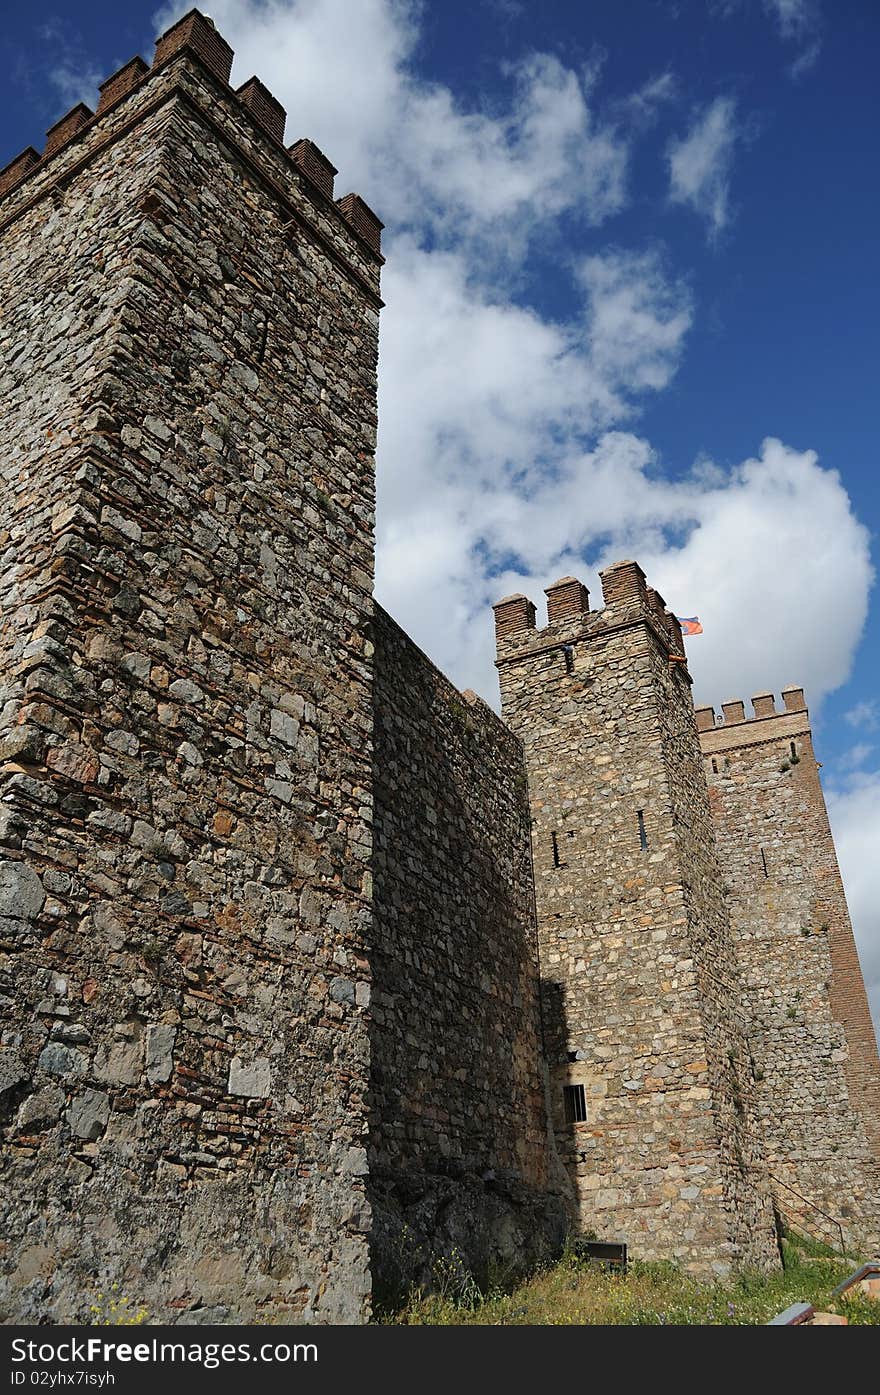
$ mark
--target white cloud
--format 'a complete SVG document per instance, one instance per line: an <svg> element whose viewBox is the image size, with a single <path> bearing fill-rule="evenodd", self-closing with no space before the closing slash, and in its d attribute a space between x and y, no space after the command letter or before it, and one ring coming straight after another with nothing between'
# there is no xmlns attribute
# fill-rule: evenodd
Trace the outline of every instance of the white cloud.
<svg viewBox="0 0 880 1395"><path fill-rule="evenodd" d="M489 558L518 557L491 580L470 581L475 607L510 591L523 591L540 603L542 589L559 574L573 572L586 580L601 606L597 569L622 556L635 556L673 610L701 616L705 633L687 642L696 701L713 703L795 683L805 686L815 715L824 695L845 681L863 627L872 575L866 530L856 521L837 473L821 469L813 452L797 452L772 439L765 442L760 456L726 472L702 466L674 485L661 477L648 444L627 432L605 432L591 452L561 452L556 471L525 494L510 484L481 495L475 522L456 528L459 547L468 527L489 542ZM496 688L489 658L470 645L473 619L450 619L432 646L446 650L451 670L490 697ZM407 605L410 623L418 623L419 600L400 577L400 599ZM432 584L432 604L442 616L443 608L437 569ZM472 579L479 567L472 559L466 575ZM456 594L460 608L465 587L459 584ZM479 644L491 642L484 626ZM462 521L471 516L462 500Z"/></svg>
<svg viewBox="0 0 880 1395"><path fill-rule="evenodd" d="M678 82L673 72L668 70L646 82L643 86L622 100L619 105L621 110L635 127L647 127L653 123L664 106L677 98L679 90Z"/></svg>
<svg viewBox="0 0 880 1395"><path fill-rule="evenodd" d="M880 808L880 770L856 773L826 791L829 814L875 1027L880 1035L880 859L878 855L877 813Z"/></svg>
<svg viewBox="0 0 880 1395"><path fill-rule="evenodd" d="M430 228L433 242L475 238L490 239L494 253L506 252L565 210L574 210L593 226L621 208L624 202L629 145L624 135L597 120L589 104L592 73L567 67L551 54L531 52L495 75L506 84L507 105L493 112L460 102L449 87L416 79L412 65L420 6L412 0L231 0L213 0L211 16L235 50L236 82L256 72L287 109L290 139L306 134L327 152L340 169L341 192L355 186L391 227ZM155 22L162 29L189 7L184 0L161 10Z"/></svg>
<svg viewBox="0 0 880 1395"><path fill-rule="evenodd" d="M661 389L672 377L691 316L687 290L667 278L657 257L616 252L584 259L576 270L581 314L566 325L549 323L531 311L495 297L471 277L464 255L426 253L407 236L393 243L384 281L388 304L381 340L377 595L455 680L497 701L490 605L505 587L512 559L545 582L566 568L558 560L619 525L627 494L637 496L651 451L632 436L607 430L632 411L632 389Z"/></svg>
<svg viewBox="0 0 880 1395"><path fill-rule="evenodd" d="M79 103L84 103L94 111L98 98L98 84L106 75L93 66L85 66L69 61L64 61L49 69L49 80L57 92L63 108L62 113Z"/></svg>
<svg viewBox="0 0 880 1395"><path fill-rule="evenodd" d="M800 43L813 38L820 26L820 8L817 0L764 0L764 8L777 23L781 36L786 40Z"/></svg>
<svg viewBox="0 0 880 1395"><path fill-rule="evenodd" d="M698 701L740 697L794 683L804 685L815 714L822 697L845 681L866 619L869 590L873 581L868 532L855 517L837 471L821 469L814 451L799 452L768 438L759 457L747 461L713 484L681 487L681 512L696 523L682 547L636 550L650 576L677 613L699 613L705 632L687 645Z"/></svg>
<svg viewBox="0 0 880 1395"><path fill-rule="evenodd" d="M853 707L844 713L844 718L849 724L857 729L867 731L877 730L880 725L880 709L875 699L858 701Z"/></svg>
<svg viewBox="0 0 880 1395"><path fill-rule="evenodd" d="M50 86L58 97L52 108L58 118L77 104L82 102L94 110L99 97L98 85L106 75L88 56L81 36L76 28L57 17L38 27L38 31ZM31 81L28 74L27 83Z"/></svg>
<svg viewBox="0 0 880 1395"><path fill-rule="evenodd" d="M729 196L732 159L738 135L735 118L735 102L731 98L719 97L707 106L696 118L686 135L670 142L667 152L669 171L669 197L672 202L689 205L707 221L711 236L717 236L727 224L729 216Z"/></svg>
<svg viewBox="0 0 880 1395"><path fill-rule="evenodd" d="M310 134L341 168L340 189L357 186L388 223L380 359L377 596L455 681L497 701L490 604L507 590L522 589L540 601L541 588L563 572L579 572L596 592L595 567L625 555L636 556L675 610L701 614L706 632L689 645L698 698L711 701L795 682L806 685L812 707L846 678L861 631L872 577L867 542L836 472L821 468L815 456L769 439L757 458L725 471L703 460L675 484L665 478L650 445L631 430L644 394L663 390L675 373L693 312L688 287L666 267L659 250L595 249L594 226L623 203L630 139L648 108L672 96L672 78L664 76L636 91L628 120L620 100L611 124L595 114L596 73L578 72L546 54L527 54L510 68L505 100L491 110L463 104L446 86L419 81L415 67L419 9L402 0L214 0L213 18L237 52L235 81L257 72L289 110L288 137ZM737 136L734 103L719 97L669 153L673 189L720 230L726 221L730 162ZM555 320L526 303L532 252L571 212L566 224L569 257L556 273L570 278L569 309ZM185 4L160 16L165 25Z"/></svg>
<svg viewBox="0 0 880 1395"><path fill-rule="evenodd" d="M797 51L789 70L792 77L797 78L813 67L820 54L822 42L822 16L820 0L763 0L763 10L773 23L783 41L794 47ZM726 19L742 9L747 0L709 0L709 11Z"/></svg>
<svg viewBox="0 0 880 1395"><path fill-rule="evenodd" d="M675 92L668 73L615 103L612 119L596 114L596 74L578 71L547 54L527 54L507 70L504 102L492 109L462 102L446 86L419 81L415 69L419 8L403 0L212 0L213 18L236 50L236 83L256 72L288 108L288 139L309 135L340 167L339 192L356 186L387 223L380 363L377 596L452 679L498 703L490 602L515 589L540 602L542 589L563 572L581 575L601 605L596 568L622 556L636 556L674 611L701 615L705 633L688 644L697 700L716 702L793 682L805 685L814 716L823 696L846 680L862 629L872 577L866 530L856 521L840 477L807 452L768 439L757 457L726 470L704 459L673 482L633 425L643 396L666 388L676 370L693 314L688 286L668 270L658 249L597 248L593 229L624 205L631 140ZM858 772L832 793L829 801L868 979L880 995L880 905L875 836L880 776ZM716 236L728 223L731 160L739 137L734 102L723 96L710 104L668 152L672 199L695 208ZM555 320L527 302L531 256L565 213L568 257L556 274L569 277L569 312ZM797 38L797 5L774 0L783 35ZM870 704L857 704L853 726L868 729ZM160 16L159 28L188 7L184 0Z"/></svg>
<svg viewBox="0 0 880 1395"><path fill-rule="evenodd" d="M864 766L876 749L874 744L868 743L857 743L846 751L843 756L839 757L837 764L841 769L854 770Z"/></svg>
<svg viewBox="0 0 880 1395"><path fill-rule="evenodd" d="M578 275L589 296L588 328L591 347L591 363L609 385L616 389L618 405L622 408L621 394L665 387L677 365L681 342L691 320L690 299L682 283L667 281L656 256L612 253L584 258Z"/></svg>

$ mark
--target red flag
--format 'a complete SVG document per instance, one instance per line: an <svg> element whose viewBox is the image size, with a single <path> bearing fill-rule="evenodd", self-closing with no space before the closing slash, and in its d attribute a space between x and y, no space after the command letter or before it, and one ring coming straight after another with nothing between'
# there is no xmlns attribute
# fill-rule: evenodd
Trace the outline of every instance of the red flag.
<svg viewBox="0 0 880 1395"><path fill-rule="evenodd" d="M685 635L698 635L704 632L698 617L694 617L676 617Z"/></svg>

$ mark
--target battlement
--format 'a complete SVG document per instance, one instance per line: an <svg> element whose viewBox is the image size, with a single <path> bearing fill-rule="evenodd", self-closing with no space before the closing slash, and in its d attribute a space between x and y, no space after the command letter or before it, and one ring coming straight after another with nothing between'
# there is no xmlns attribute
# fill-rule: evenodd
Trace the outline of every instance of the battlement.
<svg viewBox="0 0 880 1395"><path fill-rule="evenodd" d="M777 709L775 694L767 691L754 695L751 700L753 715L746 717L744 700L728 699L721 704L721 712L717 713L713 706L696 707L695 715L703 754L706 755L798 735L808 734L810 730L809 715L805 702L803 687L789 686L781 691L782 707Z"/></svg>
<svg viewBox="0 0 880 1395"><path fill-rule="evenodd" d="M284 149L286 110L257 76L252 76L234 91L229 84L234 52L209 18L194 8L158 38L151 67L137 55L99 85L100 98L95 112L81 101L49 128L42 154L30 145L0 170L0 203L24 189L61 154L93 132L135 94L143 91L160 73L183 56L196 62L201 70L208 73L248 115L262 137L279 149L299 189L324 210L331 208L371 261L381 264L381 220L357 193L349 193L334 201L333 182L337 170L312 141L303 138Z"/></svg>
<svg viewBox="0 0 880 1395"><path fill-rule="evenodd" d="M504 598L494 605L497 647L499 654L511 647L519 650L526 646L531 647L533 641L553 643L558 628L564 627L568 630L573 625L582 626L584 621L590 618L589 591L575 577L565 576L546 589L548 624L539 631L536 625L537 612L534 603L522 593L515 593Z"/></svg>
<svg viewBox="0 0 880 1395"><path fill-rule="evenodd" d="M684 648L680 624L657 590L647 585L645 574L637 562L623 559L600 572L604 605L602 610L591 611L588 589L581 581L570 575L561 578L545 589L547 600L547 625L539 630L536 625L536 606L522 593L511 594L494 605L498 660L562 645L625 625L647 620L672 654L684 657Z"/></svg>

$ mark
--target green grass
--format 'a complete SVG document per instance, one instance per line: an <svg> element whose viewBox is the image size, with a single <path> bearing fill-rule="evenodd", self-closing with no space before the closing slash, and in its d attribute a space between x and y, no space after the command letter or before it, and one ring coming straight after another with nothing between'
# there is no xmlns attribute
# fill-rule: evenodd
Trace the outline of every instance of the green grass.
<svg viewBox="0 0 880 1395"><path fill-rule="evenodd" d="M497 1289L482 1295L457 1255L435 1265L435 1293L414 1292L398 1310L378 1317L379 1322L418 1325L761 1325L794 1302L811 1302L818 1310L843 1312L852 1324L880 1325L880 1304L864 1298L846 1301L832 1299L832 1290L854 1267L849 1261L840 1259L826 1246L789 1233L783 1242L785 1270L769 1275L750 1270L718 1283L700 1282L667 1263L632 1263L625 1275L593 1265L570 1254L505 1293Z"/></svg>

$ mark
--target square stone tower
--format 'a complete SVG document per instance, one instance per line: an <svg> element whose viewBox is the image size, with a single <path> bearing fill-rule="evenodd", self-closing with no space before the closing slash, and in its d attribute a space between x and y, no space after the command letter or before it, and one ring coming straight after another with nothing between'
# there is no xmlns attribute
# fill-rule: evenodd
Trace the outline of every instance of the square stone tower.
<svg viewBox="0 0 880 1395"><path fill-rule="evenodd" d="M581 1225L603 1239L627 1241L635 1258L676 1258L694 1273L724 1273L733 1263L778 1264L773 1212L752 1101L754 1085L739 1014L738 969L724 900L680 628L635 562L626 561L603 572L604 610L591 613L586 588L569 576L548 589L548 625L537 630L534 605L523 596L509 597L495 607L503 717L523 741L529 786L545 1032L557 1142L577 1191Z"/></svg>
<svg viewBox="0 0 880 1395"><path fill-rule="evenodd" d="M357 1321L368 1293L366 1154L368 864L371 851L371 673L363 623L371 613L380 222L355 194L334 202L332 164L307 140L284 146L285 111L255 77L231 89L232 51L208 19L193 10L159 39L151 69L137 57L102 85L98 111L79 105L51 129L42 155L29 148L0 173L2 466L0 679L0 987L9 1010L2 1041L4 1302L6 1320L82 1321L89 1287L110 1274L156 1318L203 1322L235 1316Z"/></svg>
<svg viewBox="0 0 880 1395"><path fill-rule="evenodd" d="M799 1228L840 1248L841 1240L853 1253L876 1253L880 1242L880 1062L812 743L810 719L801 687L784 689L779 710L772 692L755 695L748 718L743 700L725 701L718 717L711 706L696 710L723 875L729 888L731 923L742 970L743 1018L758 1077L756 1100L767 1144L769 1169L778 1211Z"/></svg>

